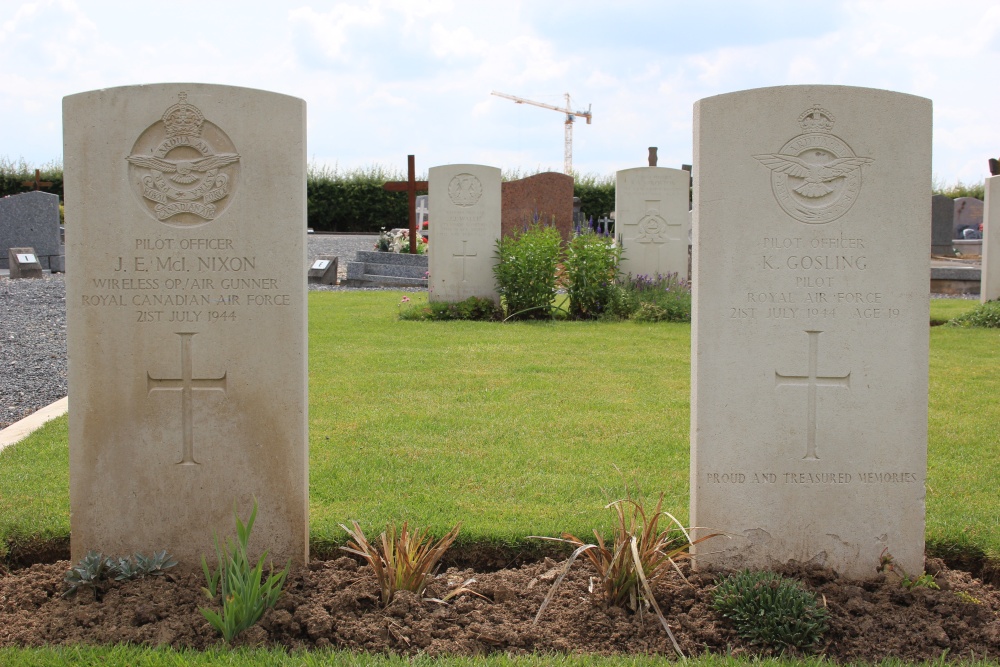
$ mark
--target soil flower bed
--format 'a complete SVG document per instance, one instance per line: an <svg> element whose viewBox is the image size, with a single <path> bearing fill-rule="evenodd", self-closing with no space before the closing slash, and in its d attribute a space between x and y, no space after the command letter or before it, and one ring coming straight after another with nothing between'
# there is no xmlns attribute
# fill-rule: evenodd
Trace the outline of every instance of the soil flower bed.
<svg viewBox="0 0 1000 667"><path fill-rule="evenodd" d="M663 629L652 612L631 613L602 604L588 589L595 572L584 562L575 563L537 624L532 620L562 565L551 559L489 572L451 568L437 575L422 599L403 591L384 609L370 568L344 556L332 561L314 561L290 575L284 594L262 622L237 638L236 645L283 646L293 649L329 647L379 653L446 655L518 654L533 652L676 655ZM844 581L828 569L790 566L784 573L799 580L827 606L829 628L817 652L837 662L878 661L889 657L915 661L949 658L995 657L1000 655L1000 592L964 571L948 569L941 560L929 559L926 566L941 589L903 587L897 577L880 573L865 581ZM98 600L90 590L64 600L66 561L37 565L0 575L0 646L133 643L204 649L222 642L197 609L206 603L201 572L172 570L165 576L113 584ZM682 564L687 583L675 572L654 585L656 596L685 654L766 655L770 650L745 644L710 607L716 577L707 573L693 573ZM435 601L468 580L479 596L465 593L446 602Z"/></svg>

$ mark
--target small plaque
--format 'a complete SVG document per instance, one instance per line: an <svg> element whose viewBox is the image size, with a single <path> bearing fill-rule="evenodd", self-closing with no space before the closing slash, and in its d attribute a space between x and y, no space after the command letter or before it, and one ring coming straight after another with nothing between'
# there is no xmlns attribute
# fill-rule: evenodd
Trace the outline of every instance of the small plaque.
<svg viewBox="0 0 1000 667"><path fill-rule="evenodd" d="M331 262L330 260L315 260L311 267L312 270L319 270L324 271L330 266Z"/></svg>
<svg viewBox="0 0 1000 667"><path fill-rule="evenodd" d="M38 261L34 254L24 254L20 253L16 255L18 263L24 264L28 264L37 263Z"/></svg>

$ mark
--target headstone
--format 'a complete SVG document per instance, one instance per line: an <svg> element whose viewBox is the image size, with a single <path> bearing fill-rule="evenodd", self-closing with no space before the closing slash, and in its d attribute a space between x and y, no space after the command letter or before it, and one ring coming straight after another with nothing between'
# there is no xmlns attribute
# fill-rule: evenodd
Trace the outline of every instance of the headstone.
<svg viewBox="0 0 1000 667"><path fill-rule="evenodd" d="M59 196L54 194L38 191L26 193L0 198L0 268L9 268L7 261L7 248L33 246L43 269L51 270L52 258L57 258L64 253L60 237Z"/></svg>
<svg viewBox="0 0 1000 667"><path fill-rule="evenodd" d="M983 224L984 230L982 257L982 274L980 292L980 298L981 302L991 301L1000 299L1000 176L990 176L985 179L985 200Z"/></svg>
<svg viewBox="0 0 1000 667"><path fill-rule="evenodd" d="M498 299L492 270L496 260L496 243L501 233L501 177L499 169L482 165L458 164L434 167L429 170L429 188L430 218L434 227L433 241L429 245L429 300L451 302L461 301L471 296Z"/></svg>
<svg viewBox="0 0 1000 667"><path fill-rule="evenodd" d="M954 203L952 199L944 195L933 195L932 200L932 226L931 251L932 255L954 256L952 241L952 237L954 226Z"/></svg>
<svg viewBox="0 0 1000 667"><path fill-rule="evenodd" d="M67 300L70 412L70 494L73 561L92 549L111 555L165 549L192 567L214 553L213 533L232 536L234 503L245 519L255 498L260 506L250 548L268 549L275 562L308 560L308 493L306 281L300 269L306 262L305 103L298 98L257 90L217 85L173 83L103 89L65 97L63 107L67 234Z"/></svg>
<svg viewBox="0 0 1000 667"><path fill-rule="evenodd" d="M24 247L20 248L8 248L9 277L12 279L29 278L43 278L43 271L41 265L33 248L29 247Z"/></svg>
<svg viewBox="0 0 1000 667"><path fill-rule="evenodd" d="M698 535L721 531L731 538L711 538L696 548L697 568L770 568L792 560L828 566L851 578L871 576L885 551L910 574L923 572L927 431L930 208L926 197L931 188L931 100L877 89L817 85L764 88L709 97L695 104L694 304L692 334L692 418L691 521Z"/></svg>
<svg viewBox="0 0 1000 667"><path fill-rule="evenodd" d="M574 181L572 176L555 172L546 172L517 180L505 182L501 185L502 193L502 235L507 236L522 232L536 220L543 225L553 225L558 229L563 240L568 242L573 233L573 201Z"/></svg>
<svg viewBox="0 0 1000 667"><path fill-rule="evenodd" d="M338 274L338 266L339 258L335 255L321 255L316 258L312 262L307 273L307 278L309 283L329 285L336 285Z"/></svg>
<svg viewBox="0 0 1000 667"><path fill-rule="evenodd" d="M418 195L415 199L415 212L417 229L421 229L424 222L429 221L428 196L426 195Z"/></svg>
<svg viewBox="0 0 1000 667"><path fill-rule="evenodd" d="M971 197L961 197L954 200L954 234L953 238L960 239L966 238L964 231L968 229L972 230L978 235L973 238L978 238L979 229L983 222L984 208L984 201Z"/></svg>
<svg viewBox="0 0 1000 667"><path fill-rule="evenodd" d="M688 247L686 231L689 207L689 173L683 170L655 167L640 167L617 172L615 202L615 232L622 248L621 270L623 274L654 277L672 272L686 278Z"/></svg>

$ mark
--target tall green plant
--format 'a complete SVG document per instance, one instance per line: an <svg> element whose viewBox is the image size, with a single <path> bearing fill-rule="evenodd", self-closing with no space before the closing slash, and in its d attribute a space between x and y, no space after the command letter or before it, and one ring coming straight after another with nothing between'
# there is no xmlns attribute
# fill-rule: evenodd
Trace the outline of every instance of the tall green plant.
<svg viewBox="0 0 1000 667"><path fill-rule="evenodd" d="M550 317L556 292L557 270L562 244L560 233L554 226L541 225L537 219L526 231L512 236L501 237L496 244L497 262L493 269L498 291L501 297L508 318L533 319Z"/></svg>
<svg viewBox="0 0 1000 667"><path fill-rule="evenodd" d="M587 230L572 239L569 244L564 265L566 287L569 298L569 308L570 316L579 319L592 319L600 317L608 312L617 294L615 282L619 274L620 250L611 237L600 235Z"/></svg>
<svg viewBox="0 0 1000 667"><path fill-rule="evenodd" d="M255 566L251 566L248 551L248 542L257 513L258 506L255 498L253 508L246 525L240 520L234 504L237 538L235 542L227 538L225 546L220 546L217 534L215 538L215 546L219 567L213 572L209 569L206 559L202 556L202 565L207 584L202 590L210 600L214 600L221 584L222 613L206 608L200 608L200 612L228 643L241 632L258 622L266 610L273 607L280 596L290 568L290 560L282 571L276 573L272 563L267 579L263 580L264 563L268 552L264 550Z"/></svg>

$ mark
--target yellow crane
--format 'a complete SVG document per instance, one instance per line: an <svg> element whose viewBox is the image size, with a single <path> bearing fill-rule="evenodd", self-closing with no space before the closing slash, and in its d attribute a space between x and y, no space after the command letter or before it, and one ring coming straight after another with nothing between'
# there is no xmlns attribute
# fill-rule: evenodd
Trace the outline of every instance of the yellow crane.
<svg viewBox="0 0 1000 667"><path fill-rule="evenodd" d="M565 128L564 149L564 173L572 176L572 128L576 117L585 118L588 125L592 122L591 104L586 111L572 111L571 106L570 94L565 92L565 109L556 106L531 100L495 91L490 94L512 100L519 104L528 104L557 111L566 114L564 124Z"/></svg>

